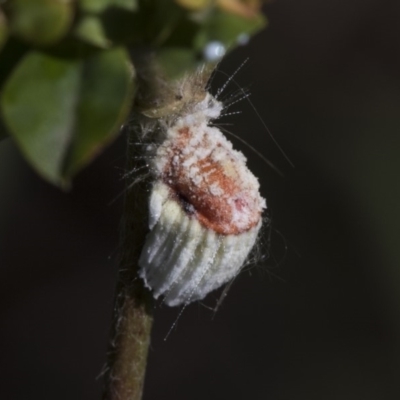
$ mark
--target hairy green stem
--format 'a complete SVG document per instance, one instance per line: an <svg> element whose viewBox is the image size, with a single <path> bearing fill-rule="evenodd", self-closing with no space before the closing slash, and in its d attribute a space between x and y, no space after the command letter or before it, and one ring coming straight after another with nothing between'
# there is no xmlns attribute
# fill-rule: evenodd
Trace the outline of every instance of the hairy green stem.
<svg viewBox="0 0 400 400"><path fill-rule="evenodd" d="M113 321L106 373L104 400L140 400L142 396L148 350L153 320L152 311L152 297L149 291L144 288L142 280L138 276L138 261L147 231L147 195L145 190L136 185L129 187L130 182L127 181L123 214L121 241L121 253L115 301ZM135 132L128 134L128 143L127 163L128 171L135 167L133 154L134 148L128 144L132 143Z"/></svg>

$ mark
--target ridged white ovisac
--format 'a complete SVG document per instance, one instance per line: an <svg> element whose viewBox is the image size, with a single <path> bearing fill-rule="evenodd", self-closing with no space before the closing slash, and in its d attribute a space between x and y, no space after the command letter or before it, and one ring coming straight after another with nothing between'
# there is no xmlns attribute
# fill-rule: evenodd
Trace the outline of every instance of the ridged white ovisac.
<svg viewBox="0 0 400 400"><path fill-rule="evenodd" d="M246 159L241 152L236 151L218 128L209 126L210 121L219 117L224 105L209 93L204 92L203 98L196 103L191 98L176 118L161 119L160 124L163 128L163 137L151 160L151 169L153 180L149 203L149 231L139 261L140 269L139 274L148 288L152 290L155 298L163 295L166 305L176 306L202 299L210 292L230 281L239 273L256 241L262 222L262 211L267 206L259 191L259 182L246 166Z"/></svg>

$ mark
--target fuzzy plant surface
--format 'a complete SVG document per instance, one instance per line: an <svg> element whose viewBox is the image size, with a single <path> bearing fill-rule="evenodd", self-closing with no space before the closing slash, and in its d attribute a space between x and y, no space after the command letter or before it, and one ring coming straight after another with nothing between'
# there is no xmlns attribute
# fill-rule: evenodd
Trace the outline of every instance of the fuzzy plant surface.
<svg viewBox="0 0 400 400"><path fill-rule="evenodd" d="M267 24L261 10L261 0L0 0L0 140L13 140L28 163L43 179L65 190L70 188L74 176L100 153L122 132L121 127L130 115L160 113L168 106L168 97L159 98L162 89L158 83L175 79L203 64L218 61L210 52L210 45L219 48L219 56L241 44ZM117 283L114 320L106 370L105 399L137 400L142 398L142 389L152 322L151 301L148 293L137 279L137 262L146 228L135 210L146 208L144 194L126 191L121 238L120 274ZM128 170L133 167L128 148ZM135 130L131 128L129 135L135 135Z"/></svg>

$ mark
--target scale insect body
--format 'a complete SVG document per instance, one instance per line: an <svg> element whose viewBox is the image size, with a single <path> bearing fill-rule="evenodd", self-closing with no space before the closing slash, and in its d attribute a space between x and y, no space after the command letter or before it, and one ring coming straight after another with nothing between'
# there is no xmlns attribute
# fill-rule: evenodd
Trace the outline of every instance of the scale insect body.
<svg viewBox="0 0 400 400"><path fill-rule="evenodd" d="M149 202L149 230L139 261L139 274L148 288L152 290L155 298L163 296L165 303L170 306L186 305L194 301L203 299L207 294L232 280L240 271L255 244L262 222L262 213L267 204L259 192L259 182L246 166L246 158L241 152L234 150L231 143L216 126L210 126L210 122L220 117L224 107L223 103L206 91L202 74L193 77L184 79L178 86L177 103L165 109L156 117L162 132L160 143L156 147L149 162L153 180Z"/></svg>

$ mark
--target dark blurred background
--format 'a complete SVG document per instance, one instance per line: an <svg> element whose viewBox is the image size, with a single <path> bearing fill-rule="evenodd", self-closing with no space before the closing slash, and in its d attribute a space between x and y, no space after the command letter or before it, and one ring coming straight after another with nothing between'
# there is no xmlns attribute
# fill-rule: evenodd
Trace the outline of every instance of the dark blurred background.
<svg viewBox="0 0 400 400"><path fill-rule="evenodd" d="M249 105L242 102L243 113L226 120L235 124L229 128L259 150L285 174L282 178L242 144L236 144L248 157L251 168L260 179L263 194L267 199L272 221L270 246L265 245L264 254L270 253L270 258L238 276L216 316L199 302L187 307L167 341L162 341L180 310L157 306L144 399L193 399L388 400L400 398L400 184L400 2L396 0L278 0L266 6L270 26L247 45L227 56L219 68L230 75L247 57L251 58L235 79L253 92L250 98L295 167L288 164ZM102 380L97 378L104 363L113 301L121 201L108 204L123 188L125 138L121 138L91 166L78 176L70 193L63 193L39 179L27 166L9 139L0 144L0 399L86 399L100 399ZM218 292L206 301L212 305L218 298Z"/></svg>

